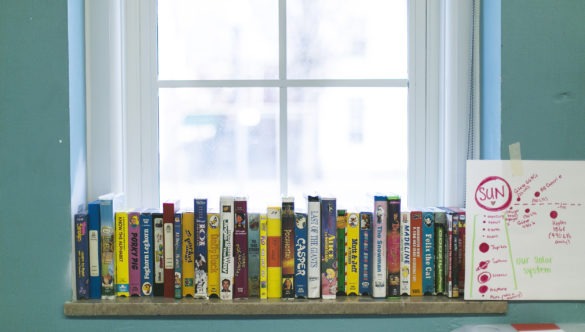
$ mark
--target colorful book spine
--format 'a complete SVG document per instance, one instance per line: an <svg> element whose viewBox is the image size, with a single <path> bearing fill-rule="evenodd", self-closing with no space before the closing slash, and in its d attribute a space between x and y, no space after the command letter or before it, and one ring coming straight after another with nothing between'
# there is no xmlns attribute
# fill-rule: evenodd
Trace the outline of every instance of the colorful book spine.
<svg viewBox="0 0 585 332"><path fill-rule="evenodd" d="M129 258L129 288L130 296L141 296L141 262L140 219L140 212L133 211L129 213L129 230L128 234Z"/></svg>
<svg viewBox="0 0 585 332"><path fill-rule="evenodd" d="M90 289L89 294L89 299L101 299L101 254L100 250L101 246L100 235L100 203L98 199L89 203L88 204L88 223L89 231L88 229L89 247L89 285Z"/></svg>
<svg viewBox="0 0 585 332"><path fill-rule="evenodd" d="M446 226L446 215L444 211L439 211L436 208L435 213L435 281L435 295L447 295L445 285L445 268Z"/></svg>
<svg viewBox="0 0 585 332"><path fill-rule="evenodd" d="M422 211L411 211L411 296L423 296L422 281L423 276L422 269Z"/></svg>
<svg viewBox="0 0 585 332"><path fill-rule="evenodd" d="M185 211L182 215L182 222L181 226L182 232L180 253L182 253L181 257L182 261L182 286L181 293L183 298L188 296L195 297L195 233L195 213L191 211ZM204 297L207 297L206 293Z"/></svg>
<svg viewBox="0 0 585 332"><path fill-rule="evenodd" d="M260 214L259 225L260 248L259 261L259 295L260 299L267 299L268 293L268 287L267 289L268 281L268 247L267 214Z"/></svg>
<svg viewBox="0 0 585 332"><path fill-rule="evenodd" d="M208 254L207 258L208 266L208 284L207 293L209 297L219 298L220 294L220 221L220 217L219 213L208 213L208 224L207 233L208 237L207 248Z"/></svg>
<svg viewBox="0 0 585 332"><path fill-rule="evenodd" d="M163 214L158 212L152 214L153 229L154 255L154 259L153 263L154 267L153 272L154 270L153 295L156 296L164 296L164 270L165 265L164 246L164 239Z"/></svg>
<svg viewBox="0 0 585 332"><path fill-rule="evenodd" d="M260 278L260 236L259 232L260 220L260 213L248 213L248 295L252 298L258 298L260 294L259 282Z"/></svg>
<svg viewBox="0 0 585 332"><path fill-rule="evenodd" d="M174 251L175 246L174 243L175 233L174 231L175 215L180 207L177 201L168 201L163 203L163 216L164 248L164 287L163 296L169 298L174 298L175 294L175 271L174 264L175 260Z"/></svg>
<svg viewBox="0 0 585 332"><path fill-rule="evenodd" d="M194 199L195 226L195 243L194 252L195 256L194 267L194 298L207 299L208 297L208 241L209 232L207 206L207 199L201 198Z"/></svg>
<svg viewBox="0 0 585 332"><path fill-rule="evenodd" d="M115 279L115 292L116 296L122 296L129 297L129 268L128 253L129 249L128 242L128 212L115 212Z"/></svg>
<svg viewBox="0 0 585 332"><path fill-rule="evenodd" d="M337 274L338 278L337 283L337 290L336 295L346 295L345 285L346 283L346 231L348 215L346 210L342 209L337 210L336 223L337 233L336 242L337 270L338 268Z"/></svg>
<svg viewBox="0 0 585 332"><path fill-rule="evenodd" d="M371 256L372 252L371 248L372 234L372 222L373 216L371 212L362 212L359 214L360 220L360 241L359 239L360 246L359 289L359 295L371 295Z"/></svg>
<svg viewBox="0 0 585 332"><path fill-rule="evenodd" d="M401 225L400 229L401 239L401 265L400 288L400 294L403 295L409 296L411 292L410 284L411 254L411 233L410 212L408 211L406 212L401 212Z"/></svg>
<svg viewBox="0 0 585 332"><path fill-rule="evenodd" d="M294 279L295 298L308 298L307 258L308 254L307 243L307 213L295 213L295 226L294 233L295 241L294 239L295 246L294 269L295 276Z"/></svg>
<svg viewBox="0 0 585 332"><path fill-rule="evenodd" d="M220 276L221 284L220 299L225 300L233 300L234 269L234 246L233 242L234 230L234 197L222 196L220 199L220 242Z"/></svg>
<svg viewBox="0 0 585 332"><path fill-rule="evenodd" d="M458 251L458 242L455 240L458 235L458 218L457 213L447 208L442 208L446 214L446 227L447 231L446 235L445 256L445 272L446 290L447 296L451 298L460 296L459 294L457 279L457 272L456 259Z"/></svg>
<svg viewBox="0 0 585 332"><path fill-rule="evenodd" d="M281 253L282 228L281 213L281 207L268 207L267 210L267 298L282 298L282 289L281 282L282 278Z"/></svg>
<svg viewBox="0 0 585 332"><path fill-rule="evenodd" d="M423 255L423 279L422 281L423 295L431 295L435 294L435 252L434 247L435 243L434 224L435 223L434 212L425 210L422 215L423 219L422 229L423 229L422 235Z"/></svg>
<svg viewBox="0 0 585 332"><path fill-rule="evenodd" d="M174 255L174 298L178 299L182 298L183 273L182 258L182 213L175 213L173 229L174 233L174 237L173 241L174 245L173 251Z"/></svg>
<svg viewBox="0 0 585 332"><path fill-rule="evenodd" d="M387 267L388 271L387 282L387 296L392 297L396 297L400 296L400 264L401 260L400 247L400 227L401 199L397 196L390 196L388 199L388 214L387 237Z"/></svg>
<svg viewBox="0 0 585 332"><path fill-rule="evenodd" d="M360 256L359 250L360 246L359 239L360 241L359 213L349 213L346 230L346 241L345 245L346 249L345 258L345 269L346 273L345 284L345 293L348 295L359 295L359 278Z"/></svg>
<svg viewBox="0 0 585 332"><path fill-rule="evenodd" d="M101 253L101 295L102 299L114 299L116 294L114 285L115 283L114 277L115 277L115 243L114 236L115 238L114 215L115 211L119 211L123 205L123 195L110 193L99 197L100 205L100 231Z"/></svg>
<svg viewBox="0 0 585 332"><path fill-rule="evenodd" d="M337 232L337 220L336 198L322 198L321 201L321 241L322 245L321 258L321 295L322 299L335 299L338 287L337 248L337 242L336 238Z"/></svg>
<svg viewBox="0 0 585 332"><path fill-rule="evenodd" d="M89 228L88 223L88 214L84 212L82 213L78 213L74 215L74 227L75 231L74 236L75 255L76 299L88 299L90 294L89 273L89 236L88 232Z"/></svg>
<svg viewBox="0 0 585 332"><path fill-rule="evenodd" d="M308 196L308 203L307 236L307 258L308 262L307 273L307 297L311 299L321 298L321 207L320 198L316 196Z"/></svg>
<svg viewBox="0 0 585 332"><path fill-rule="evenodd" d="M282 224L281 257L282 275L282 298L290 299L295 297L294 290L294 261L295 257L294 242L295 238L294 233L295 224L294 203L294 198L290 197L284 197L282 203L281 220Z"/></svg>
<svg viewBox="0 0 585 332"><path fill-rule="evenodd" d="M234 277L233 298L246 298L249 296L248 281L248 225L247 202L246 198L235 198L234 205L235 214L234 241Z"/></svg>
<svg viewBox="0 0 585 332"><path fill-rule="evenodd" d="M373 272L372 277L372 287L371 296L374 298L385 298L387 293L387 287L386 283L387 279L386 254L387 230L387 211L388 205L386 196L374 196L374 215L375 221L373 225L373 239L374 243L372 259Z"/></svg>
<svg viewBox="0 0 585 332"><path fill-rule="evenodd" d="M154 253L153 222L153 213L156 211L150 210L146 210L141 213L140 218L140 229L141 237L140 235L141 249L141 296L150 296L153 294L154 272L154 260L155 262Z"/></svg>
<svg viewBox="0 0 585 332"><path fill-rule="evenodd" d="M458 277L458 281L459 295L464 294L465 286L465 255L466 241L465 243L466 235L466 213L464 209L459 209L458 214L459 212L459 219L458 228L459 234L458 238L459 240L459 251L458 256L459 266L458 270L459 272Z"/></svg>

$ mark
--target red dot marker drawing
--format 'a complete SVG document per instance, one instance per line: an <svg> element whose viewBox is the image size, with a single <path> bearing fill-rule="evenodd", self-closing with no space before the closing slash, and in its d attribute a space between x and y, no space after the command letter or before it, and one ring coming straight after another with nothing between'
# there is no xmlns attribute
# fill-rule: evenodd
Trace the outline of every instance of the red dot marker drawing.
<svg viewBox="0 0 585 332"><path fill-rule="evenodd" d="M528 209L525 209L525 213L527 214L530 213L530 209L526 208Z"/></svg>
<svg viewBox="0 0 585 332"><path fill-rule="evenodd" d="M558 215L557 211L552 211L550 212L550 216L552 219L556 219L558 216Z"/></svg>
<svg viewBox="0 0 585 332"><path fill-rule="evenodd" d="M540 191L539 193L538 191L534 193L535 198L536 197L540 197Z"/></svg>
<svg viewBox="0 0 585 332"><path fill-rule="evenodd" d="M489 251L489 244L488 244L484 242L479 245L479 248L480 252L485 253L488 251Z"/></svg>
<svg viewBox="0 0 585 332"><path fill-rule="evenodd" d="M485 294L488 290L488 286L487 285L483 285L479 287L479 291L481 294Z"/></svg>

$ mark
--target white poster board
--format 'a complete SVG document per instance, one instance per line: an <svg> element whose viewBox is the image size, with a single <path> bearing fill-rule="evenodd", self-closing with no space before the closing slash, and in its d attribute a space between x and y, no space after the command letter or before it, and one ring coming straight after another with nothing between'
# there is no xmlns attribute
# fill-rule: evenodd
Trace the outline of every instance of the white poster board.
<svg viewBox="0 0 585 332"><path fill-rule="evenodd" d="M465 300L585 300L585 161L467 161L467 181L466 210L467 214L465 284L464 296Z"/></svg>

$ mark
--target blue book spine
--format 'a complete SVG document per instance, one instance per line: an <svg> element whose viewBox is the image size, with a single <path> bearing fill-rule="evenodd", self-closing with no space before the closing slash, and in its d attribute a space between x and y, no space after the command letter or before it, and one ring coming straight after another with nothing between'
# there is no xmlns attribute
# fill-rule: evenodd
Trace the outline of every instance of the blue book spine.
<svg viewBox="0 0 585 332"><path fill-rule="evenodd" d="M335 299L338 287L337 248L337 217L336 198L322 198L321 203L321 216L322 220L321 227L321 239L322 246L321 255L322 259L321 272L321 293L323 299Z"/></svg>
<svg viewBox="0 0 585 332"><path fill-rule="evenodd" d="M372 220L373 214L370 212L360 212L360 256L359 279L359 293L362 295L370 295L371 291L370 287L371 283L371 261L372 227Z"/></svg>
<svg viewBox="0 0 585 332"><path fill-rule="evenodd" d="M434 212L428 211L423 211L422 237L423 247L423 276L422 283L424 295L431 295L435 294L435 252L434 243L435 239L434 234L435 223L434 218Z"/></svg>
<svg viewBox="0 0 585 332"><path fill-rule="evenodd" d="M140 225L141 261L141 296L151 296L153 288L153 223L152 214L150 211L146 211L140 214Z"/></svg>
<svg viewBox="0 0 585 332"><path fill-rule="evenodd" d="M89 229L88 233L89 245L89 285L90 289L89 296L90 299L101 299L101 268L100 264L101 260L100 222L100 204L98 200L88 203L88 219Z"/></svg>
<svg viewBox="0 0 585 332"><path fill-rule="evenodd" d="M259 297L260 291L259 287L260 259L260 237L259 233L260 215L259 213L249 213L248 216L248 277L249 297L254 298Z"/></svg>
<svg viewBox="0 0 585 332"><path fill-rule="evenodd" d="M307 263L308 254L307 241L308 232L307 231L307 213L295 213L295 243L295 267L294 271L295 275L294 279L295 297L298 298L308 298L308 286Z"/></svg>
<svg viewBox="0 0 585 332"><path fill-rule="evenodd" d="M79 213L74 216L75 228L75 248L76 282L76 295L77 299L88 299L90 291L89 286L89 249L88 226L88 213Z"/></svg>
<svg viewBox="0 0 585 332"><path fill-rule="evenodd" d="M208 299L208 261L208 253L207 218L208 220L207 211L207 199L201 198L196 198L194 201L195 225L196 242L195 249L195 298L199 298Z"/></svg>
<svg viewBox="0 0 585 332"><path fill-rule="evenodd" d="M182 213L175 213L174 222L174 298L178 299L182 298Z"/></svg>

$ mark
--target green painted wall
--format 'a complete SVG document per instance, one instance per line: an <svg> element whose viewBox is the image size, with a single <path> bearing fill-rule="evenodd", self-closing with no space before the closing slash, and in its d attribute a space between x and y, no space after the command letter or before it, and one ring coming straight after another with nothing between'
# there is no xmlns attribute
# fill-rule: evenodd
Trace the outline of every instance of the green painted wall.
<svg viewBox="0 0 585 332"><path fill-rule="evenodd" d="M585 42L585 0L503 0L502 4L501 119L501 135L502 159L509 159L508 145L520 141L523 159L565 159L572 160L585 159L585 129Z"/></svg>
<svg viewBox="0 0 585 332"><path fill-rule="evenodd" d="M447 331L465 324L553 321L560 322L580 322L585 308L584 303L511 303L508 315L487 316L310 318L222 319L72 319L63 317L63 303L71 298L70 264L71 242L70 210L79 199L77 190L85 184L72 182L83 168L78 162L83 156L83 65L82 0L0 0L0 314L0 329L4 331L103 330L185 330L254 332L281 326L283 331L313 330L328 331L349 331L362 329L408 331ZM585 47L581 37L585 24L578 14L584 12L579 0L517 1L507 0L502 4L502 112L501 117L502 147L514 141L521 141L524 155L536 158L584 158L577 142L568 146L567 141L582 139L579 127L583 124L582 67L585 57L579 57L579 48ZM527 74L539 71L549 80L533 75L531 80L524 79L524 69ZM540 43L544 40L556 40L555 47L545 47ZM553 119L538 118L552 113L563 114ZM569 92L566 98L555 99L561 92ZM525 56L519 57L516 52L524 52ZM521 46L535 51L525 51Z"/></svg>

